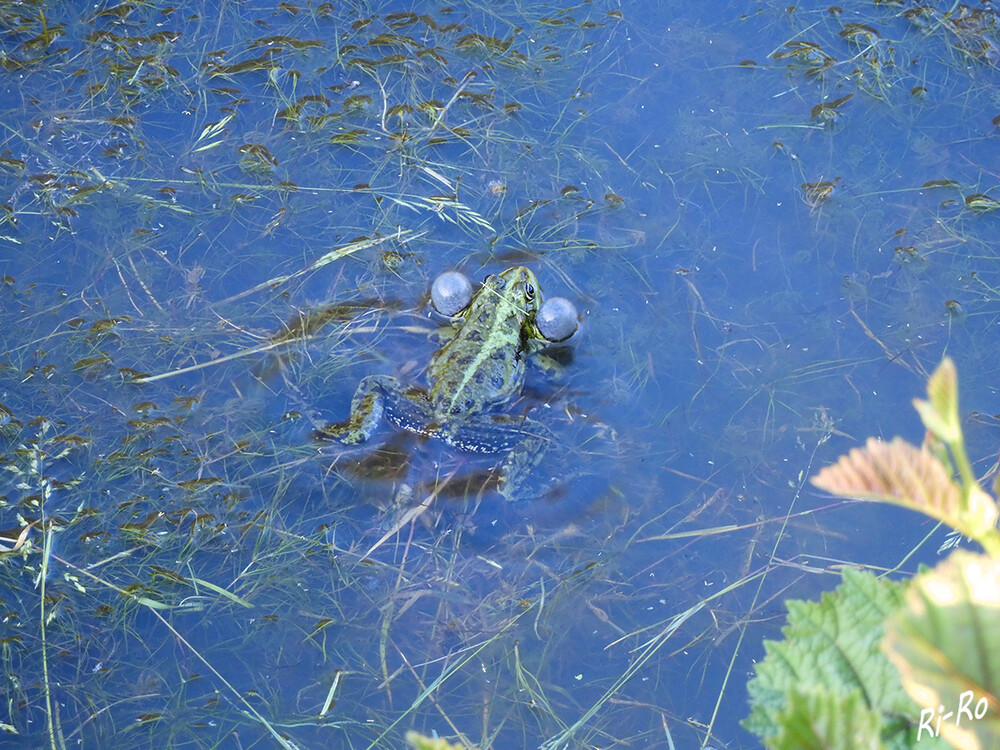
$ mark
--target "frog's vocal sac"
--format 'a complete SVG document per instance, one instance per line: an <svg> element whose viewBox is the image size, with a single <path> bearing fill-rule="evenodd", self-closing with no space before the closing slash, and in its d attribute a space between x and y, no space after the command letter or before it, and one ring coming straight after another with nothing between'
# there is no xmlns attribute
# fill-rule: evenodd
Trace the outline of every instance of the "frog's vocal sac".
<svg viewBox="0 0 1000 750"><path fill-rule="evenodd" d="M518 490L523 484L520 474L539 462L547 431L539 423L523 415L506 414L502 410L521 394L527 360L549 343L536 326L535 318L542 303L540 289L534 273L521 265L487 277L458 318L453 336L433 355L427 371L429 390L406 385L393 376L375 375L362 378L354 394L348 420L327 425L318 430L315 436L353 446L370 440L384 418L396 427L442 440L461 450L491 454L506 454L499 472L499 490L506 499L517 499Z"/></svg>

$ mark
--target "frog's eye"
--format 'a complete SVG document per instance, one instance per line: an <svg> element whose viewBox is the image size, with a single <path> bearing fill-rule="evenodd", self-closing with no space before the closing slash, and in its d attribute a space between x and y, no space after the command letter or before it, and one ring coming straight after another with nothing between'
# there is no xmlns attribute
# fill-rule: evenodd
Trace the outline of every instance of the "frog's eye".
<svg viewBox="0 0 1000 750"><path fill-rule="evenodd" d="M483 285L487 284L492 280L494 275L492 274L488 274L483 280Z"/></svg>
<svg viewBox="0 0 1000 750"><path fill-rule="evenodd" d="M535 296L535 290L532 284L526 284L524 288L525 296L528 301L532 301Z"/></svg>

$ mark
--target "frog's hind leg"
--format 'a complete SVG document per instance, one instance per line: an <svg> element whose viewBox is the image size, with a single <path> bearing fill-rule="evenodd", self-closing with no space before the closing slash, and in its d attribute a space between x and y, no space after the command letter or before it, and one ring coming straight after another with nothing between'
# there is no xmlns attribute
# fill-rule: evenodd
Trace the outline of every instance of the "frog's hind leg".
<svg viewBox="0 0 1000 750"><path fill-rule="evenodd" d="M542 492L547 483L535 471L546 458L553 437L541 423L521 416L507 415L489 415L458 425L440 436L456 447L473 452L495 454L507 454L497 470L497 489L506 500L520 500Z"/></svg>
<svg viewBox="0 0 1000 750"><path fill-rule="evenodd" d="M431 436L441 438L451 445L462 450L474 453L491 454L507 453L524 440L528 434L527 426L535 424L520 416L502 415L480 415L462 422L432 425Z"/></svg>
<svg viewBox="0 0 1000 750"><path fill-rule="evenodd" d="M416 405L405 409L399 406L400 402L407 401L412 402L415 397L411 397L397 380L391 376L376 375L363 378L358 385L352 400L350 415L346 421L328 424L316 430L315 437L322 439L334 440L347 445L354 445L366 442L372 437L381 423L384 415L388 416L393 422L399 425L400 418L398 412L408 412L420 409Z"/></svg>

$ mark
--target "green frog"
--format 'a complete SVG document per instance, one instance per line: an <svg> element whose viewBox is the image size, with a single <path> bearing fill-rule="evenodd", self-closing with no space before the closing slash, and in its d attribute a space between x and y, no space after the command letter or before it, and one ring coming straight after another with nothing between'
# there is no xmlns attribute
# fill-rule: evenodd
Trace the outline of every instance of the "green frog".
<svg viewBox="0 0 1000 750"><path fill-rule="evenodd" d="M502 413L502 408L521 395L527 358L549 343L534 324L541 303L539 285L533 272L523 266L516 266L486 278L456 322L456 329L448 341L432 356L427 373L429 390L405 385L393 376L375 375L362 378L353 397L350 416L343 422L328 424L317 431L317 436L350 445L364 443L372 437L384 417L401 429L436 438L465 451L506 455L499 472L499 490L506 499L517 499L526 473L540 461L547 433L541 425L526 416Z"/></svg>

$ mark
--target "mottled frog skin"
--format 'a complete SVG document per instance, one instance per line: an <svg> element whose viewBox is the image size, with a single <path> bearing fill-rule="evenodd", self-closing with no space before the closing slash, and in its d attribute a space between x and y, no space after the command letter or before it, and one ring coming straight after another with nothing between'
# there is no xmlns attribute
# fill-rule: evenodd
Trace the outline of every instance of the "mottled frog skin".
<svg viewBox="0 0 1000 750"><path fill-rule="evenodd" d="M539 462L546 434L540 424L523 416L502 413L504 407L521 395L527 358L546 344L535 326L535 316L542 301L537 279L528 268L516 266L487 278L457 321L455 334L434 354L427 371L429 390L407 386L392 376L367 376L361 381L353 397L350 416L343 422L329 424L319 430L317 436L350 445L366 442L373 436L383 418L400 428L442 440L464 451L506 455L499 472L499 490L506 499L517 499L523 484L523 475Z"/></svg>

